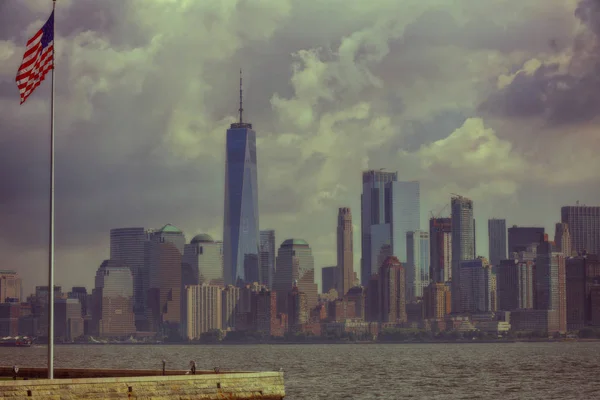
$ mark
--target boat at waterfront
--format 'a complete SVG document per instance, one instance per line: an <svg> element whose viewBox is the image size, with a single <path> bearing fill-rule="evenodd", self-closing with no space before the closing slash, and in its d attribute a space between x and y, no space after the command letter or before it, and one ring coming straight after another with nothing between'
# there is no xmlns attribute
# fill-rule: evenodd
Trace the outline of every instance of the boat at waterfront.
<svg viewBox="0 0 600 400"><path fill-rule="evenodd" d="M32 339L28 337L24 337L18 336L16 337L8 337L0 338L0 347L30 347L32 344Z"/></svg>

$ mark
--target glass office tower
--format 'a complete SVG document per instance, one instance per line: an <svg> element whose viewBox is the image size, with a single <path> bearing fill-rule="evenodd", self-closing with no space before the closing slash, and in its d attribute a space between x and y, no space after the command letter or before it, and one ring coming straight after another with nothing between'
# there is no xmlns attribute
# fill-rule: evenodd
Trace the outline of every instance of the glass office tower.
<svg viewBox="0 0 600 400"><path fill-rule="evenodd" d="M224 236L223 240L224 274L225 284L241 284L259 278L259 229L256 146L256 133L252 128L252 124L243 122L242 116L243 110L242 106L241 75L240 76L240 119L238 123L233 123L227 131L226 144L226 159L224 211Z"/></svg>

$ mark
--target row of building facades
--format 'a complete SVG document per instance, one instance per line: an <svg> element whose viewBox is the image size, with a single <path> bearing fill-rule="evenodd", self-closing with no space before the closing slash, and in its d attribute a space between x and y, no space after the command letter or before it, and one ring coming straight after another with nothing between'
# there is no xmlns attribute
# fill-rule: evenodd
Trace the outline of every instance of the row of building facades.
<svg viewBox="0 0 600 400"><path fill-rule="evenodd" d="M319 296L315 279L315 263L309 243L301 239L285 239L277 250L274 230L259 230L257 148L253 125L242 120L241 76L239 122L232 123L226 134L225 188L222 243L205 234L195 235L188 243L182 231L169 224L155 231L139 227L113 229L110 233L110 259L103 262L96 272L94 287L89 295L81 286L65 294L56 288L57 336L69 341L83 334L102 337L138 336L197 339L215 329L262 332L273 337L289 332L357 331L374 335L382 327L419 327L432 330L467 329L473 320L485 326L557 332L600 324L599 301L600 207L575 206L563 207L552 242L543 227L507 227L504 219L488 220L489 258L477 256L473 200L454 194L450 200L450 217L431 216L428 229L421 226L420 182L398 180L398 173L381 170L363 171L360 218L360 274L354 272L353 222L350 208L339 207L337 217L337 265L322 269L322 292ZM26 302L20 292L20 278L12 271L4 271L0 287L0 332L43 336L47 328L46 311L48 287L39 286Z"/></svg>
<svg viewBox="0 0 600 400"><path fill-rule="evenodd" d="M55 321L57 338L70 341L84 334L99 337L170 337L198 340L204 334L213 330L259 332L267 336L282 336L287 332L309 332L316 335L349 332L374 335L383 327L409 327L436 330L452 330L479 327L494 331L509 329L520 331L564 332L600 325L600 260L588 248L598 252L593 237L600 228L600 207L562 207L562 223L556 223L553 242L542 227L506 227L505 219L488 220L490 259L476 256L472 200L455 195L451 200L452 217L431 219L429 232L415 230L405 232L405 263L393 253L392 240L385 239L386 230L375 226L368 240L378 242L367 282L360 282L353 270L352 215L349 208L338 209L337 240L338 265L322 268L322 293L318 295L314 275L314 259L308 243L300 238L282 241L275 255L275 231L260 231L261 251L257 266L244 272L253 281L227 285L224 279L223 244L204 234L197 235L188 243L180 230L169 224L160 229L121 228L110 231L110 259L103 262L96 272L94 288L90 294L84 287L75 287L68 294L55 287ZM0 271L0 336L22 335L43 336L47 326L47 287L41 286L25 302L21 292L21 280L14 271ZM389 224L389 237L393 237L392 218Z"/></svg>

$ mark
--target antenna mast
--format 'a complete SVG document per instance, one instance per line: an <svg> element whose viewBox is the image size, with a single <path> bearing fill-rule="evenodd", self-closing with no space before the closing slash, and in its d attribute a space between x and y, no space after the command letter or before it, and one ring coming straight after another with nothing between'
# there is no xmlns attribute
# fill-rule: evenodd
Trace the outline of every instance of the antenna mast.
<svg viewBox="0 0 600 400"><path fill-rule="evenodd" d="M243 122L243 98L242 79L242 70L240 67L240 98L239 117L239 123L242 124Z"/></svg>

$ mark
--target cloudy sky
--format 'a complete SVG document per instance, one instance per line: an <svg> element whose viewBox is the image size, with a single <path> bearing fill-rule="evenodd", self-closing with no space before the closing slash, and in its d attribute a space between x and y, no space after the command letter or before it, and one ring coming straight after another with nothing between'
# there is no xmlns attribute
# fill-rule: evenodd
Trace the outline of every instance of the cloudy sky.
<svg viewBox="0 0 600 400"><path fill-rule="evenodd" d="M425 229L430 210L441 211L455 192L474 199L479 254L487 256L487 218L507 218L508 224L543 225L553 234L562 204L599 204L600 131L597 118L600 111L600 2L593 0L113 0L58 0L56 14L56 283L68 287L81 284L92 287L95 270L108 255L108 229L127 226L159 227L171 222L190 236L203 231L222 238L225 130L236 117L239 67L244 68L245 113L258 134L260 226L276 229L277 241L299 236L312 244L317 268L335 263L335 226L338 206L351 206L355 217L355 269L360 265L359 216L362 169L398 170L400 180L421 180L422 224ZM24 276L26 290L46 282L48 226L50 84L48 79L22 107L14 80L28 37L41 27L52 9L50 0L1 0L0 13L0 269L16 269Z"/></svg>

